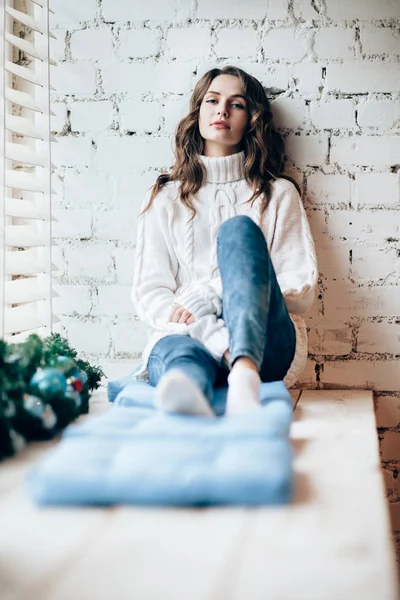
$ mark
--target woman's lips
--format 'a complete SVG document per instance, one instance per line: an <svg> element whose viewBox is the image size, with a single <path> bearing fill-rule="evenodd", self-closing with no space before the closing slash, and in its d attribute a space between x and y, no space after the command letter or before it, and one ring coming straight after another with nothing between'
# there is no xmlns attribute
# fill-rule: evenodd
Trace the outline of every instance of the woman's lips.
<svg viewBox="0 0 400 600"><path fill-rule="evenodd" d="M217 129L229 129L229 127L223 124L218 123L211 125Z"/></svg>

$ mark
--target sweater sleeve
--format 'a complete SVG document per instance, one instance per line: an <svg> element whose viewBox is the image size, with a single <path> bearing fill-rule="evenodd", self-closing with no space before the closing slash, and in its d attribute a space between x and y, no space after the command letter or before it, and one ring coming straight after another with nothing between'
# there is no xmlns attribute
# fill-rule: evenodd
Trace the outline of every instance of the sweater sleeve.
<svg viewBox="0 0 400 600"><path fill-rule="evenodd" d="M167 213L163 201L163 195L161 192L155 199L150 209L138 217L138 231L134 265L134 273L131 297L139 317L153 328L164 330L173 304L177 287L175 278L176 260L168 240ZM149 191L143 201L141 209L146 206L150 196Z"/></svg>
<svg viewBox="0 0 400 600"><path fill-rule="evenodd" d="M277 209L274 233L270 249L271 257L279 285L289 312L293 314L303 314L307 312L313 303L318 273L315 249L307 217L299 194L293 184L285 181L284 188L277 200Z"/></svg>

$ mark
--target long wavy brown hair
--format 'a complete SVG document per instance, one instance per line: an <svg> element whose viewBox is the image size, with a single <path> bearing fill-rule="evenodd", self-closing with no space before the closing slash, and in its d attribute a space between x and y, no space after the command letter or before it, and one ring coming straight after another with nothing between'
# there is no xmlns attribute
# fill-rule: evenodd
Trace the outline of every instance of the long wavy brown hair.
<svg viewBox="0 0 400 600"><path fill-rule="evenodd" d="M254 193L248 201L253 203L262 194L262 214L266 211L271 195L271 182L280 176L291 181L300 193L299 187L295 181L282 173L284 166L284 139L275 128L269 102L262 84L254 77L237 67L227 65L221 69L215 68L205 73L197 83L191 96L189 114L179 121L175 135L175 161L171 168L171 172L160 174L152 188L149 201L141 214L147 211L161 188L170 181L180 181L179 192L180 201L192 212L192 220L196 212L191 200L201 187L205 176L205 169L199 157L204 151L204 139L200 136L199 123L199 113L201 104L212 81L219 75L232 75L240 79L247 106L248 126L240 145L245 154L244 167L244 175Z"/></svg>

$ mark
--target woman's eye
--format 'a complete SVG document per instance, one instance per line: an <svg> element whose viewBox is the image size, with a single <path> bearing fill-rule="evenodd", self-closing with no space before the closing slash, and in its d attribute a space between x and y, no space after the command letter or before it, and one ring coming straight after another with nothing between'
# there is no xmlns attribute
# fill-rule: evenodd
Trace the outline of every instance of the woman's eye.
<svg viewBox="0 0 400 600"><path fill-rule="evenodd" d="M245 107L239 103L232 103L232 105L231 106L236 108L243 109L244 111ZM207 100L206 103L215 103L218 101L215 99L211 98Z"/></svg>

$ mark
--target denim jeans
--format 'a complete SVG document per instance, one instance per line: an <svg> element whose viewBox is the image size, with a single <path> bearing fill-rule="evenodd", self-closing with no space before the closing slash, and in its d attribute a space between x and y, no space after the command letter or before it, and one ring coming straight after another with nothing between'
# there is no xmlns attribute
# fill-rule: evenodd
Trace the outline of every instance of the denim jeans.
<svg viewBox="0 0 400 600"><path fill-rule="evenodd" d="M248 216L235 216L222 224L218 232L217 241L217 256L223 291L222 304L223 308L222 317L229 332L229 347L232 366L237 357L247 357L253 360L257 367L262 381L267 382L282 380L287 372L294 357L296 341L294 326L288 313L269 254L264 236L260 228ZM148 364L149 381L152 386L156 386L160 377L169 369L176 368L183 371L196 382L211 403L213 395L213 388L227 383L228 368L221 362L215 360L202 343L188 336L175 334L167 336L158 341L151 352Z"/></svg>

